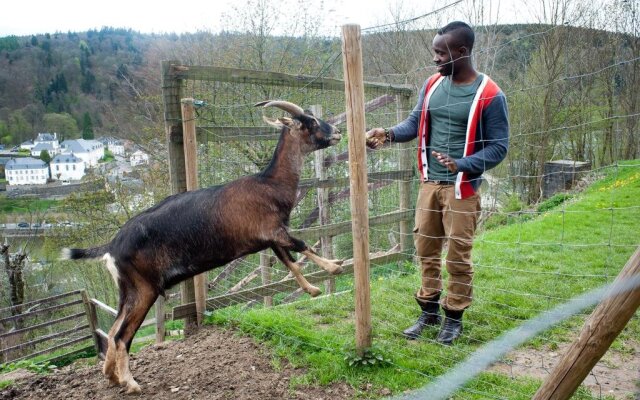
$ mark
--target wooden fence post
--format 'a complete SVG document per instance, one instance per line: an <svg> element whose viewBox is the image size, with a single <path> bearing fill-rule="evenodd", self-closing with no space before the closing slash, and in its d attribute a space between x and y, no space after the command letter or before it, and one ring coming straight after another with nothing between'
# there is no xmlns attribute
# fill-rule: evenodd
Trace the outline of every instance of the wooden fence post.
<svg viewBox="0 0 640 400"><path fill-rule="evenodd" d="M176 73L180 71L180 61L162 61L162 89L164 108L165 133L167 141L169 170L172 195L186 191L186 180L185 163L183 143L183 131L180 100L183 98L184 86L184 80L176 78ZM195 296L193 280L185 280L180 284L181 300L182 304L188 304L195 301ZM196 315L185 318L185 335L191 333L192 328L197 322Z"/></svg>
<svg viewBox="0 0 640 400"><path fill-rule="evenodd" d="M186 98L181 100L182 108L183 140L187 192L199 189L197 164L196 118L193 98ZM207 273L205 272L193 277L194 294L194 298L196 305L196 321L198 326L202 325L206 304L206 287Z"/></svg>
<svg viewBox="0 0 640 400"><path fill-rule="evenodd" d="M96 351L96 355L100 356L99 355L101 351L99 344L99 339L96 332L97 326L97 317L95 307L89 300L86 290L82 289L80 293L87 316L88 321L92 336L93 336L94 347Z"/></svg>
<svg viewBox="0 0 640 400"><path fill-rule="evenodd" d="M412 230L413 226L410 220L401 220L399 225L400 239L400 250L407 253L413 246L413 241ZM411 203L411 180L409 178L399 181L399 207L400 211L409 210ZM413 162L413 156L410 143L399 143L399 166L401 171L411 170ZM406 114L410 106L409 102L410 97L405 95L396 95L397 113L397 122L400 123L406 118Z"/></svg>
<svg viewBox="0 0 640 400"><path fill-rule="evenodd" d="M566 399L570 398L595 365L606 352L613 341L619 334L634 314L640 305L640 287L636 287L632 290L609 297L604 300L599 304L585 323L579 336L566 351L548 377L533 397L534 400L561 399ZM614 283L621 283L634 277L640 277L640 247L638 247L616 279Z"/></svg>
<svg viewBox="0 0 640 400"><path fill-rule="evenodd" d="M262 284L264 285L271 284L272 274L271 257L268 250L263 250L265 251L260 252L260 261ZM271 307L273 304L273 296L264 296L263 303L265 307Z"/></svg>
<svg viewBox="0 0 640 400"><path fill-rule="evenodd" d="M317 187L318 220L320 226L328 225L330 222L329 188L323 187ZM325 149L321 149L314 152L315 160L314 159L315 171L315 176L320 180L325 180L327 177L326 169L324 163L325 153ZM323 236L320 238L321 246L321 255L327 259L333 259L332 236ZM335 278L331 277L325 281L325 294L331 294L335 292ZM323 111L321 105L312 105L310 109L316 117L322 118Z"/></svg>
<svg viewBox="0 0 640 400"><path fill-rule="evenodd" d="M156 343L160 343L164 342L166 334L165 323L165 312L164 308L165 302L165 297L161 295L156 299L155 306L155 316L156 320L155 323L155 327Z"/></svg>
<svg viewBox="0 0 640 400"><path fill-rule="evenodd" d="M356 337L356 351L358 355L363 355L365 350L371 347L372 339L369 276L369 232L368 209L368 182L365 137L365 123L363 71L361 44L361 35L359 25L348 24L342 27L343 39L342 48L347 120L349 159L350 185L351 194L350 198L352 219L355 301Z"/></svg>

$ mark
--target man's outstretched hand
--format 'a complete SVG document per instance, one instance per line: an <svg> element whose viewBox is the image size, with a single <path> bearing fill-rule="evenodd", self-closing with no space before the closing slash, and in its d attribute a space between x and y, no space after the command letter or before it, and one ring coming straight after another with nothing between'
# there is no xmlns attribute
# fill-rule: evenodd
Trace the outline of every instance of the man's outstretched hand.
<svg viewBox="0 0 640 400"><path fill-rule="evenodd" d="M372 149L377 149L383 145L386 140L386 136L384 128L373 128L366 133L366 146Z"/></svg>
<svg viewBox="0 0 640 400"><path fill-rule="evenodd" d="M436 159L439 162L444 166L448 168L449 171L453 173L457 173L458 171L457 165L455 160L448 155L444 153L440 153L432 150L432 154Z"/></svg>

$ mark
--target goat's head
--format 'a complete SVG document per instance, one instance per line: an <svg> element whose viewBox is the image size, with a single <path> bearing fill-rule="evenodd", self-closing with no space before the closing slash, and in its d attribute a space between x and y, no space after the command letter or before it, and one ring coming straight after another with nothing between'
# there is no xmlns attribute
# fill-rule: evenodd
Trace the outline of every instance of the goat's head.
<svg viewBox="0 0 640 400"><path fill-rule="evenodd" d="M341 140L342 136L338 128L316 117L309 111L305 111L300 107L292 103L284 101L264 101L254 105L265 107L277 107L291 114L291 118L285 117L274 119L263 117L266 122L271 125L283 129L287 129L292 134L299 138L301 142L301 149L305 154L337 144Z"/></svg>

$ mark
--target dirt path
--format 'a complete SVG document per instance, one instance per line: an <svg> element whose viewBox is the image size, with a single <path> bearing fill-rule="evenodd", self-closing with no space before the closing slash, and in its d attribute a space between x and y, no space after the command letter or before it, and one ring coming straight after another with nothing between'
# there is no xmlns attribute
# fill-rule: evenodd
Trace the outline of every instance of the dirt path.
<svg viewBox="0 0 640 400"><path fill-rule="evenodd" d="M150 346L133 355L131 361L132 373L143 389L142 395L129 397L137 399L236 399L258 400L267 399L335 400L352 398L355 392L347 384L337 384L326 387L305 387L290 391L289 386L290 379L305 372L283 364L281 368L275 369L267 352L248 338L241 338L219 328L207 327L197 334L182 341L168 343L161 346ZM67 367L48 376L36 376L18 381L13 387L0 391L0 400L17 399L62 399L66 400L103 399L117 399L125 397L122 388L110 387L101 372L101 362L98 366Z"/></svg>

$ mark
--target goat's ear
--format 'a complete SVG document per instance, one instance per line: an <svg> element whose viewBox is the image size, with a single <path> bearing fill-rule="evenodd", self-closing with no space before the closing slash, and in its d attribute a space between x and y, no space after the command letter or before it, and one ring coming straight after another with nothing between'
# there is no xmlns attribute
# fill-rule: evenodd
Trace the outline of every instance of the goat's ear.
<svg viewBox="0 0 640 400"><path fill-rule="evenodd" d="M285 126L289 127L293 125L293 120L290 118L286 117L282 117L275 119L270 118L266 116L263 116L263 120L269 125L273 126L279 129L281 129Z"/></svg>

